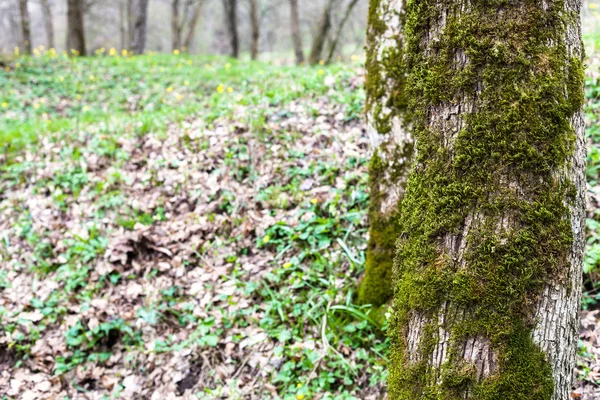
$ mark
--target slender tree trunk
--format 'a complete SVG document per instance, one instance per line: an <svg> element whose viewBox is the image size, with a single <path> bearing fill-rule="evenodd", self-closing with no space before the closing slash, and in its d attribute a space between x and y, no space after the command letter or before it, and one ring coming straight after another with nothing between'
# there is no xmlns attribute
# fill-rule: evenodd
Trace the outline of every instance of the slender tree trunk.
<svg viewBox="0 0 600 400"><path fill-rule="evenodd" d="M259 25L258 10L257 0L250 0L250 12L252 33L251 54L251 59L254 60L258 59L259 47L260 29Z"/></svg>
<svg viewBox="0 0 600 400"><path fill-rule="evenodd" d="M196 29L198 21L199 21L204 3L204 0L199 0L195 6L189 25L188 30L184 44L186 51L190 51L191 47L192 47Z"/></svg>
<svg viewBox="0 0 600 400"><path fill-rule="evenodd" d="M332 41L329 49L329 53L326 61L328 64L332 62L334 56L343 31L343 29L348 20L351 15L354 8L358 2L358 0L351 0L347 7L343 17L339 25L335 35Z"/></svg>
<svg viewBox="0 0 600 400"><path fill-rule="evenodd" d="M180 0L172 0L171 4L172 8L171 21L172 43L172 50L180 49L181 45L181 28L179 12L180 6Z"/></svg>
<svg viewBox="0 0 600 400"><path fill-rule="evenodd" d="M28 4L27 0L19 0L19 7L21 23L22 39L23 43L23 47L26 53L27 54L31 54L32 50L31 36L30 27L30 18L28 8Z"/></svg>
<svg viewBox="0 0 600 400"><path fill-rule="evenodd" d="M127 41L126 48L130 50L133 42L133 37L134 15L134 9L133 11L134 4L134 0L126 0L127 4Z"/></svg>
<svg viewBox="0 0 600 400"><path fill-rule="evenodd" d="M120 21L119 19L120 27L120 44L121 50L127 48L127 41L126 37L127 33L126 34L127 26L127 19L126 4L124 1L120 1L119 6L119 11Z"/></svg>
<svg viewBox="0 0 600 400"><path fill-rule="evenodd" d="M296 58L296 63L299 65L304 62L304 55L303 51L302 38L300 28L299 19L298 0L290 0L291 20L291 28L295 54Z"/></svg>
<svg viewBox="0 0 600 400"><path fill-rule="evenodd" d="M585 148L582 113L584 72L580 22L580 0L474 2L462 0L416 0L406 2L406 60L410 126L417 143L416 157L402 203L394 271L394 312L389 326L392 343L389 388L390 399L569 400L577 339L583 247L585 198Z"/></svg>
<svg viewBox="0 0 600 400"><path fill-rule="evenodd" d="M83 9L83 5L81 0L68 0L67 23L67 42L66 49L72 54L73 49L77 54L82 56L86 55Z"/></svg>
<svg viewBox="0 0 600 400"><path fill-rule="evenodd" d="M321 57L329 31L331 27L331 14L333 6L335 0L328 0L324 10L320 21L314 36L310 55L309 56L309 63L312 65L316 65L321 61Z"/></svg>
<svg viewBox="0 0 600 400"><path fill-rule="evenodd" d="M371 1L367 33L366 87L367 99L366 104L367 128L372 154L369 169L370 203L369 212L370 229L366 260L366 271L358 291L358 303L380 306L392 298L392 266L396 239L399 235L400 206L413 157L414 142L405 117L407 102L405 90L406 82L405 68L403 60L405 42L402 29L404 14L400 1L392 0Z"/></svg>
<svg viewBox="0 0 600 400"><path fill-rule="evenodd" d="M136 54L143 54L145 49L147 20L147 13L149 0L132 0L132 5L131 9L132 13L132 23L131 46L131 50Z"/></svg>
<svg viewBox="0 0 600 400"><path fill-rule="evenodd" d="M41 0L42 11L43 15L44 23L46 31L48 43L48 48L55 48L54 33L54 29L52 11L48 0Z"/></svg>
<svg viewBox="0 0 600 400"><path fill-rule="evenodd" d="M231 56L235 58L239 58L239 39L237 25L237 0L223 0L224 9L225 11L226 23L230 38Z"/></svg>

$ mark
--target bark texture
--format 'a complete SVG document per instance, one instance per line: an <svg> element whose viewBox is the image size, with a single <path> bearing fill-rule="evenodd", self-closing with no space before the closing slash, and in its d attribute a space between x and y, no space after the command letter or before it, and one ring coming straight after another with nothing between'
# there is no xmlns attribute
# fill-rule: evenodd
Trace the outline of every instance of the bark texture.
<svg viewBox="0 0 600 400"><path fill-rule="evenodd" d="M130 17L132 22L131 30L131 51L135 54L143 54L145 49L146 37L148 4L150 0L132 0L131 5L131 13Z"/></svg>
<svg viewBox="0 0 600 400"><path fill-rule="evenodd" d="M370 7L367 36L367 76L366 81L367 103L367 128L371 146L372 155L369 172L370 188L370 203L369 216L370 224L369 241L366 258L366 272L358 291L358 299L360 303L381 306L392 297L392 266L396 240L399 235L400 202L403 196L413 156L414 142L409 130L406 118L406 96L405 91L406 77L403 59L405 42L402 32L404 14L401 0L378 0L371 2Z"/></svg>
<svg viewBox="0 0 600 400"><path fill-rule="evenodd" d="M72 55L74 50L75 54L83 56L86 55L85 35L84 26L83 7L82 0L68 0L67 7L68 5L67 16L67 41L66 48Z"/></svg>
<svg viewBox="0 0 600 400"><path fill-rule="evenodd" d="M258 12L258 7L257 0L250 0L250 14L252 34L251 51L251 59L254 60L258 59L259 47L260 30Z"/></svg>
<svg viewBox="0 0 600 400"><path fill-rule="evenodd" d="M314 35L311 50L309 57L309 62L312 66L318 64L321 60L322 54L325 44L328 35L331 28L331 15L333 7L335 0L327 0L324 10Z"/></svg>
<svg viewBox="0 0 600 400"><path fill-rule="evenodd" d="M28 8L28 4L27 0L19 0L19 9L20 13L21 27L23 47L26 53L27 54L31 54L32 50L31 35L30 22L30 18Z"/></svg>
<svg viewBox="0 0 600 400"><path fill-rule="evenodd" d="M402 215L394 269L394 313L390 322L392 345L389 387L390 399L498 399L565 400L569 398L577 339L584 226L585 153L582 111L584 74L580 28L580 0L407 0L405 30L410 124L417 144L416 160L401 207Z"/></svg>
<svg viewBox="0 0 600 400"><path fill-rule="evenodd" d="M226 22L230 40L230 44L231 56L235 58L239 58L239 39L237 23L237 0L223 0Z"/></svg>
<svg viewBox="0 0 600 400"><path fill-rule="evenodd" d="M48 43L48 48L55 48L54 33L53 17L52 10L49 3L49 0L41 0L41 4L43 16L44 24L46 32Z"/></svg>
<svg viewBox="0 0 600 400"><path fill-rule="evenodd" d="M298 0L290 0L291 26L292 36L297 65L303 64L304 60L304 55L302 42L302 38L300 28L299 19Z"/></svg>

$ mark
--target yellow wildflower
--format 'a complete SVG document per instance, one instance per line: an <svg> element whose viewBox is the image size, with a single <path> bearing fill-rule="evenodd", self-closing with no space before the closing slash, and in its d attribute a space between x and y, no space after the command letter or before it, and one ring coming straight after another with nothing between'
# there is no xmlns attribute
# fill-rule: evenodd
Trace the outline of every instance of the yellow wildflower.
<svg viewBox="0 0 600 400"><path fill-rule="evenodd" d="M283 268L285 269L289 269L292 265L293 264L289 262L285 262L287 263L283 264Z"/></svg>
<svg viewBox="0 0 600 400"><path fill-rule="evenodd" d="M5 108L9 105L8 104L7 102L3 102L2 105L3 108Z"/></svg>
<svg viewBox="0 0 600 400"><path fill-rule="evenodd" d="M263 243L268 243L270 239L271 238L267 235L266 234L263 238Z"/></svg>
<svg viewBox="0 0 600 400"><path fill-rule="evenodd" d="M225 85L221 84L217 87L217 91L220 93L223 93L224 91L224 86Z"/></svg>
<svg viewBox="0 0 600 400"><path fill-rule="evenodd" d="M233 88L229 87L228 86L227 91L228 93L232 93L233 92Z"/></svg>
<svg viewBox="0 0 600 400"><path fill-rule="evenodd" d="M167 90L167 92L172 92L173 90L173 88L172 87L168 87Z"/></svg>
<svg viewBox="0 0 600 400"><path fill-rule="evenodd" d="M174 49L176 50L173 50L173 54L175 55L179 55L179 53L180 53L178 49Z"/></svg>
<svg viewBox="0 0 600 400"><path fill-rule="evenodd" d="M299 394L296 396L298 400L300 400L304 399L305 396L303 394Z"/></svg>
<svg viewBox="0 0 600 400"><path fill-rule="evenodd" d="M320 60L319 63L319 65L324 65L325 63L325 61L324 60Z"/></svg>
<svg viewBox="0 0 600 400"><path fill-rule="evenodd" d="M115 48L111 48L109 51L109 55L111 56L115 56L117 53L117 52Z"/></svg>
<svg viewBox="0 0 600 400"><path fill-rule="evenodd" d="M309 201L313 204L317 204L318 203L318 199L316 198L314 198Z"/></svg>
<svg viewBox="0 0 600 400"><path fill-rule="evenodd" d="M189 65L193 64L192 63L192 60L188 60L187 63Z"/></svg>
<svg viewBox="0 0 600 400"><path fill-rule="evenodd" d="M188 86L189 85L189 81L187 80L185 80L184 83L185 86Z"/></svg>
<svg viewBox="0 0 600 400"><path fill-rule="evenodd" d="M18 46L14 48L14 53L15 55L19 55L20 54L20 50Z"/></svg>
<svg viewBox="0 0 600 400"><path fill-rule="evenodd" d="M34 103L33 107L35 108L33 109L39 109L40 105L38 103Z"/></svg>
<svg viewBox="0 0 600 400"><path fill-rule="evenodd" d="M324 70L320 69L318 72L319 75L323 75L324 74Z"/></svg>
<svg viewBox="0 0 600 400"><path fill-rule="evenodd" d="M82 110L85 112L89 110L89 106L85 105L86 106L83 106Z"/></svg>
<svg viewBox="0 0 600 400"><path fill-rule="evenodd" d="M229 63L228 62L225 66L226 69L230 69L231 68L231 64Z"/></svg>
<svg viewBox="0 0 600 400"><path fill-rule="evenodd" d="M123 56L127 56L128 52L126 49L123 49L121 53L122 53Z"/></svg>
<svg viewBox="0 0 600 400"><path fill-rule="evenodd" d="M92 81L96 80L95 79L95 76L93 75L89 75L89 79Z"/></svg>

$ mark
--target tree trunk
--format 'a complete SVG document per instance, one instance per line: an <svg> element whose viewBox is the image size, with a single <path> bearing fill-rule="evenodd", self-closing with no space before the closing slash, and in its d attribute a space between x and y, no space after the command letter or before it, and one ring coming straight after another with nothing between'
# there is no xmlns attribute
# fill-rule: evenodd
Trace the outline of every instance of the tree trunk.
<svg viewBox="0 0 600 400"><path fill-rule="evenodd" d="M191 47L192 47L196 28L201 15L201 12L204 4L204 0L199 0L195 6L190 23L188 28L188 32L186 38L184 42L184 46L186 49L186 51L190 51Z"/></svg>
<svg viewBox="0 0 600 400"><path fill-rule="evenodd" d="M577 340L584 228L585 150L582 113L584 72L580 24L580 0L472 2L464 0L418 0L406 2L406 60L410 126L417 143L416 157L401 207L400 229L394 266L394 312L389 326L392 344L389 386L390 399L567 400L570 392Z"/></svg>
<svg viewBox="0 0 600 400"><path fill-rule="evenodd" d="M19 7L21 23L22 38L23 46L26 54L31 54L32 50L31 36L30 27L30 18L28 8L28 4L27 0L19 0Z"/></svg>
<svg viewBox="0 0 600 400"><path fill-rule="evenodd" d="M126 0L127 6L127 39L126 48L131 50L131 46L133 41L133 23L134 19L133 4L133 0Z"/></svg>
<svg viewBox="0 0 600 400"><path fill-rule="evenodd" d="M259 47L260 29L259 25L258 10L257 0L250 0L250 8L251 24L252 32L251 55L251 59L254 60L258 59Z"/></svg>
<svg viewBox="0 0 600 400"><path fill-rule="evenodd" d="M304 60L304 55L303 50L302 39L299 22L299 17L298 4L297 0L290 0L291 18L291 26L292 36L297 65L303 64Z"/></svg>
<svg viewBox="0 0 600 400"><path fill-rule="evenodd" d="M180 49L181 45L181 29L179 13L180 5L180 0L172 0L171 30L172 32L172 50L176 50Z"/></svg>
<svg viewBox="0 0 600 400"><path fill-rule="evenodd" d="M67 23L67 46L66 44L67 51L74 55L80 55L82 56L86 55L84 26L83 9L83 5L81 0L68 0ZM74 54L73 51L77 52Z"/></svg>
<svg viewBox="0 0 600 400"><path fill-rule="evenodd" d="M310 55L309 56L309 62L311 65L315 65L319 63L321 59L322 52L326 42L327 36L331 27L331 14L333 5L335 0L328 0L324 10L320 21L314 36Z"/></svg>
<svg viewBox="0 0 600 400"><path fill-rule="evenodd" d="M127 32L126 34L127 28L127 20L126 3L120 0L119 7L119 13L120 21L119 19L120 27L120 46L122 50L127 48Z"/></svg>
<svg viewBox="0 0 600 400"><path fill-rule="evenodd" d="M132 22L131 45L131 50L135 54L143 54L145 48L147 20L147 13L149 0L132 0L131 10L132 12Z"/></svg>
<svg viewBox="0 0 600 400"><path fill-rule="evenodd" d="M362 304L371 304L377 307L387 302L392 296L392 266L396 239L399 235L400 202L403 196L413 156L414 142L405 117L407 102L405 91L406 79L403 59L405 42L402 32L404 16L401 1L393 0L371 1L367 33L366 87L367 99L366 104L367 128L372 154L369 169L370 202L369 213L370 229L366 260L366 270L364 279L360 283L358 293L358 302Z"/></svg>
<svg viewBox="0 0 600 400"><path fill-rule="evenodd" d="M52 11L48 0L41 0L42 11L43 15L44 23L46 31L48 43L48 48L55 48L54 35L54 29L52 15Z"/></svg>
<svg viewBox="0 0 600 400"><path fill-rule="evenodd" d="M326 61L328 65L332 61L343 31L343 29L348 20L351 15L353 9L359 1L357 0L351 0L347 7L343 17L339 25L335 35L332 41L329 49L329 53Z"/></svg>
<svg viewBox="0 0 600 400"><path fill-rule="evenodd" d="M235 58L239 58L239 39L237 25L237 0L223 0L223 4L225 12L226 23L230 39L231 56Z"/></svg>

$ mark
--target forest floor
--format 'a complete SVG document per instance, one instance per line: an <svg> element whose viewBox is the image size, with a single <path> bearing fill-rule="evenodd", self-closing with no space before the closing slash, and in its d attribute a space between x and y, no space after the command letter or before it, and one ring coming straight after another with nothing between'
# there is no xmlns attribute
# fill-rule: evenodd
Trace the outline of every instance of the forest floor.
<svg viewBox="0 0 600 400"><path fill-rule="evenodd" d="M281 67L216 58L180 56L121 57L107 54L75 61L48 53L38 58L8 60L0 74L0 147L0 397L10 399L68 398L73 399L189 399L378 399L385 393L388 344L383 326L370 317L370 308L353 304L353 295L363 268L366 243L368 195L367 182L368 146L361 113L364 101L362 73L358 65L307 68ZM594 221L596 177L600 151L591 150L589 164L591 201L589 242L586 264L588 286L584 306L575 398L594 399L600 382L600 334L594 278L600 253L600 235ZM588 119L595 122L595 86L589 81ZM597 140L594 126L589 123L590 146Z"/></svg>

